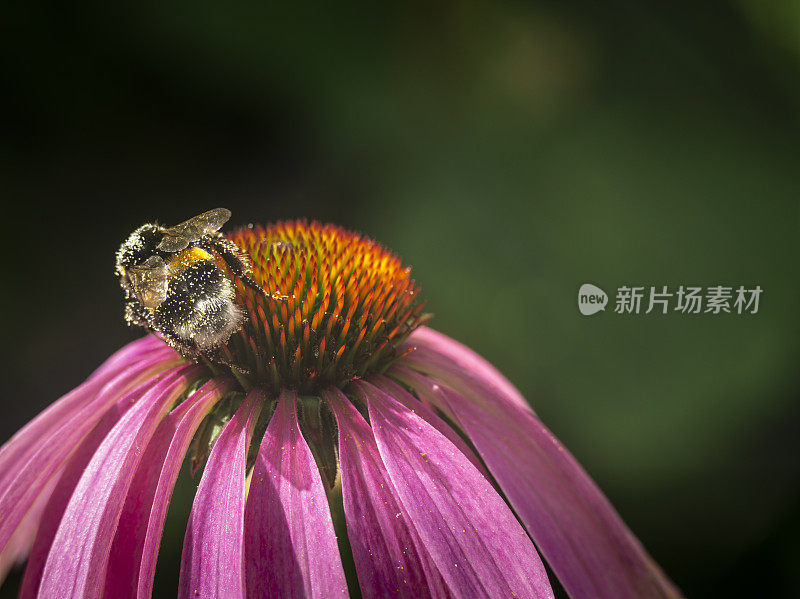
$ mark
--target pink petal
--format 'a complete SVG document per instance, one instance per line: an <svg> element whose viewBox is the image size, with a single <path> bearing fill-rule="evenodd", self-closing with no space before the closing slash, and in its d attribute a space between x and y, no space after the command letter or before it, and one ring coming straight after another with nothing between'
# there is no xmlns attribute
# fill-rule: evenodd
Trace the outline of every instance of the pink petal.
<svg viewBox="0 0 800 599"><path fill-rule="evenodd" d="M339 430L339 446L343 501L348 533L362 594L365 598L380 597L419 597L442 596L446 594L441 577L420 542L415 543L416 532L408 526L407 518L393 494L393 490L382 462L369 425L341 391L332 388L321 393L335 414ZM428 567L428 577L422 563Z"/></svg>
<svg viewBox="0 0 800 599"><path fill-rule="evenodd" d="M82 402L71 406L71 410L58 415L59 420L40 430L38 439L28 441L27 437L37 431L37 425L22 430L26 432L25 437L18 436L14 439L25 439L26 446L7 467L7 471L0 486L0 534L0 570L5 568L12 552L12 546L7 543L23 520L36 525L27 527L34 534L38 520L31 521L29 514L33 504L42 505L47 502L48 493L55 487L55 477L61 472L70 455L108 410L127 395L127 401L134 401L150 383L145 383L140 389L134 387L147 377L151 377L171 364L173 360L166 362L163 357L155 357L146 361L136 367L121 373L101 387L98 393L81 398ZM49 413L47 419L54 417L55 413Z"/></svg>
<svg viewBox="0 0 800 599"><path fill-rule="evenodd" d="M552 433L529 410L521 408L502 393L467 398L427 377L398 366L393 373L435 404L446 406L466 432L564 587L573 597L612 597L625 598L679 596L678 592L636 539L592 480Z"/></svg>
<svg viewBox="0 0 800 599"><path fill-rule="evenodd" d="M48 503L49 498L57 482L54 476L42 489L6 543L0 556L0 583L4 580L13 565L23 563L30 552L41 521Z"/></svg>
<svg viewBox="0 0 800 599"><path fill-rule="evenodd" d="M158 551L169 502L180 468L189 445L199 425L230 385L212 379L185 400L162 420L147 447L129 489L110 554L104 597L151 596Z"/></svg>
<svg viewBox="0 0 800 599"><path fill-rule="evenodd" d="M89 376L87 380L91 380L99 376L106 376L108 371L117 371L128 368L154 353L159 353L165 356L177 356L177 353L162 340L151 334L145 336L124 346L113 354L107 359Z"/></svg>
<svg viewBox="0 0 800 599"><path fill-rule="evenodd" d="M29 556L19 595L20 599L28 599L36 597L49 551L68 503L79 481L91 458L103 440L131 404L126 397L121 406L119 402L108 411L70 457L61 475L52 479L58 479L55 489L49 497ZM148 387L141 392L146 392Z"/></svg>
<svg viewBox="0 0 800 599"><path fill-rule="evenodd" d="M463 393L467 393L469 389L476 388L502 394L510 401L527 410L531 410L529 404L518 390L492 365L482 357L466 346L428 327L419 327L409 337L405 344L409 347L416 347L416 351L412 352L403 358L403 363L416 369L418 365L425 365L431 360L435 361L448 383L454 388Z"/></svg>
<svg viewBox="0 0 800 599"><path fill-rule="evenodd" d="M251 436L264 399L263 391L257 388L247 395L245 401L221 432L209 456L192 508L184 542L178 595L182 598L206 597L243 598L245 593L244 578L244 530L247 456Z"/></svg>
<svg viewBox="0 0 800 599"><path fill-rule="evenodd" d="M245 531L246 576L248 597L347 597L347 588L327 499L315 460L299 428L296 412L296 397L294 392L284 390L281 395L261 445L251 480L246 512Z"/></svg>
<svg viewBox="0 0 800 599"><path fill-rule="evenodd" d="M460 597L553 597L544 568L532 543L508 507L489 482L449 440L423 419L380 390L366 382L358 382L353 386L367 402L372 429L381 456L397 496L453 594Z"/></svg>
<svg viewBox="0 0 800 599"><path fill-rule="evenodd" d="M13 466L25 460L40 444L42 438L62 425L65 419L88 404L94 401L106 385L123 373L140 375L155 363L163 362L163 370L180 360L172 349L154 351L149 337L129 344L114 354L85 382L54 402L20 430L0 448L0 489L15 472ZM127 358L133 361L126 362Z"/></svg>
<svg viewBox="0 0 800 599"><path fill-rule="evenodd" d="M382 375L371 375L368 381L398 401L410 410L416 413L424 419L452 442L473 464L485 477L490 478L484 466L475 454L457 433L429 407L416 398L396 383Z"/></svg>
<svg viewBox="0 0 800 599"><path fill-rule="evenodd" d="M100 597L104 589L104 579L110 547L129 485L142 454L142 448L153 434L157 425L175 401L201 370L196 365L176 367L167 373L128 410L105 438L87 466L69 502L54 540L45 566L39 591L39 597Z"/></svg>

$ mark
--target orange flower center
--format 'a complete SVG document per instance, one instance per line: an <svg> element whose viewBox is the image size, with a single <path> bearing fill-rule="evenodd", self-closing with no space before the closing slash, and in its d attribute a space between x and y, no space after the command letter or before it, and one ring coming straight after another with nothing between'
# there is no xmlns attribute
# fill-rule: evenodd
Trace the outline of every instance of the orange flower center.
<svg viewBox="0 0 800 599"><path fill-rule="evenodd" d="M239 302L246 308L249 316L240 332L233 336L223 351L230 364L251 384L271 384L275 391L288 385L303 393L310 393L325 385L342 386L371 372L384 370L398 356L397 347L424 319L418 286L410 277L411 267L403 266L399 258L372 240L334 225L291 221L262 226L258 225L232 231L226 235L253 261L252 277L266 292L262 295L228 272L234 282Z"/></svg>

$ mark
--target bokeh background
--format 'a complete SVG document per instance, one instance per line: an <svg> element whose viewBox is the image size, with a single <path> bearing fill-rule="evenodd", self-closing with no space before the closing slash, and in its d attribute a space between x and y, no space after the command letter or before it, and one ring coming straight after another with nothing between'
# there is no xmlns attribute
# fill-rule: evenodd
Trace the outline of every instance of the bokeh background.
<svg viewBox="0 0 800 599"><path fill-rule="evenodd" d="M800 5L796 2L572 1L302 5L199 2L180 6L163 3L19 3L5 8L0 31L0 79L4 87L0 163L3 202L0 441L83 378L117 347L139 335L123 323L121 293L113 273L113 253L130 231L147 220L172 224L218 205L233 210L232 225L300 216L336 222L379 239L411 263L439 329L475 348L500 367L600 484L653 555L688 596L800 596L800 425L798 229L800 221ZM757 315L579 315L576 289L590 281L612 293L621 285L760 285L764 290ZM158 580L163 597L174 596L184 523L194 482L182 481L165 538ZM13 596L18 572L0 590L0 596Z"/></svg>

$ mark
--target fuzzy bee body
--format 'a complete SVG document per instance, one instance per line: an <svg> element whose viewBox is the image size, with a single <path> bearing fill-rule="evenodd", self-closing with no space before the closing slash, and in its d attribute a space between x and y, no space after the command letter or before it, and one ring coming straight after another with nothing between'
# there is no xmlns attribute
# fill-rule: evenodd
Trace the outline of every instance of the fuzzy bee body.
<svg viewBox="0 0 800 599"><path fill-rule="evenodd" d="M199 215L174 227L166 228L156 224L145 224L132 233L116 254L116 270L126 297L125 317L129 324L143 326L159 334L186 357L195 358L200 354L213 355L240 327L245 317L245 311L236 301L235 289L229 275L218 266L218 258L222 259L234 275L247 285L263 293L259 285L249 276L250 264L234 244L222 236L218 229L231 217L228 210L220 208Z"/></svg>

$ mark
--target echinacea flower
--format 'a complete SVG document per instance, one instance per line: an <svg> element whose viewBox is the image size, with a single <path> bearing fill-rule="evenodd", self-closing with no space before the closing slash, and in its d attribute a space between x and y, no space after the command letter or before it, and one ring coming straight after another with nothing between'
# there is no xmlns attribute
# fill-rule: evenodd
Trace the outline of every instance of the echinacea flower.
<svg viewBox="0 0 800 599"><path fill-rule="evenodd" d="M334 226L299 221L240 229L226 236L252 261L252 277L265 293L245 284L219 259L219 266L233 282L244 321L227 342L188 361L154 333L128 345L109 358L86 382L51 405L0 448L0 576L27 557L20 597L150 597L168 504L181 466L188 457L196 469L205 463L185 533L178 593L179 597L337 597L359 592L366 597L553 597L540 552L571 597L671 597L679 594L578 463L536 416L522 396L496 369L471 350L424 325L419 289L400 260L375 242ZM356 572L346 577L341 552L351 552Z"/></svg>

